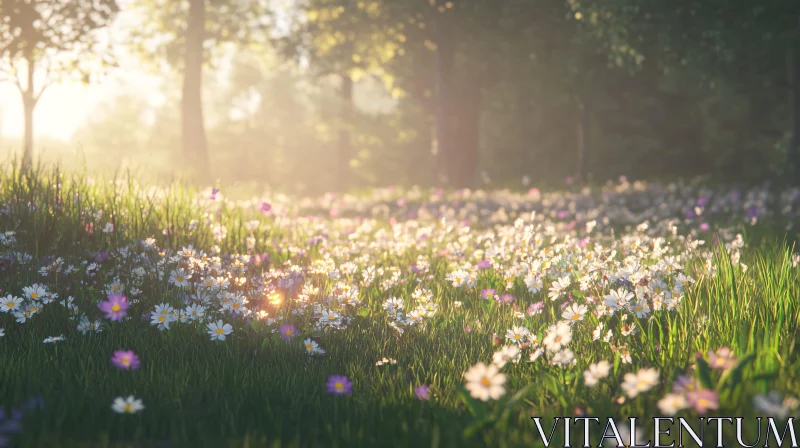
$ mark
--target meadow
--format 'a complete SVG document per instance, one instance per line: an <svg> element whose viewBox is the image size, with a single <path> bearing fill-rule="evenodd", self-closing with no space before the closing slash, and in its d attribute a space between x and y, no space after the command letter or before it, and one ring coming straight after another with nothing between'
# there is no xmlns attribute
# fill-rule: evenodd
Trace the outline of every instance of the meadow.
<svg viewBox="0 0 800 448"><path fill-rule="evenodd" d="M295 446L353 447L358 446L504 447L543 446L532 417L543 417L547 433L554 416L655 417L770 416L782 421L799 413L800 367L797 356L800 255L793 251L800 215L800 189L779 189L765 185L737 190L693 181L658 184L623 180L589 188L454 191L390 188L312 198L289 197L273 192L252 195L224 187L195 190L181 183L161 186L140 185L130 177L103 179L42 168L29 173L6 169L0 177L0 446L72 447ZM755 440L759 428L745 427L745 440Z"/></svg>

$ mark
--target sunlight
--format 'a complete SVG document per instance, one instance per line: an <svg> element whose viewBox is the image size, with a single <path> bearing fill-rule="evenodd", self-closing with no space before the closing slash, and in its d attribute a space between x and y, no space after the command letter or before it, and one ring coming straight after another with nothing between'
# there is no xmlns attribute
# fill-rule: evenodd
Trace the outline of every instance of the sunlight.
<svg viewBox="0 0 800 448"><path fill-rule="evenodd" d="M43 95L34 112L34 136L45 136L65 142L69 140L79 125L84 122L91 107L102 94L100 89L65 83L51 86ZM0 135L8 137L22 137L24 133L24 114L21 96L16 87L12 84L7 83L0 85L0 98L4 99L2 107L2 119L0 119Z"/></svg>

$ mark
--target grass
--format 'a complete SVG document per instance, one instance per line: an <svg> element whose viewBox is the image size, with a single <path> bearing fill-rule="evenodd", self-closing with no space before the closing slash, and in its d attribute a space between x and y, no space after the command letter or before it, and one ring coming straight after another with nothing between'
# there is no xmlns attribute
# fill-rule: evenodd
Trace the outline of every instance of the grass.
<svg viewBox="0 0 800 448"><path fill-rule="evenodd" d="M28 174L7 169L0 178L0 231L14 231L14 241L0 246L0 256L10 261L0 273L0 295L26 296L22 288L41 283L59 297L23 324L10 313L1 313L0 401L8 411L39 395L45 405L24 411L20 433L9 435L15 446L69 447L90 446L327 446L541 446L541 438L530 417L543 417L546 432L555 416L647 417L664 415L658 405L679 375L690 375L718 395L719 409L701 413L685 408L678 416L762 416L752 397L774 390L787 397L800 391L800 371L796 351L798 319L798 276L785 224L795 218L784 210L763 215L754 226L747 216L748 205L715 191L708 209L709 232L698 231L699 221L681 215L686 203L708 193L687 185L672 192L646 193L617 188L605 201L564 193L547 193L541 200L505 192L470 198L403 191L380 191L344 200L276 201L270 214L259 213L260 196L247 204L225 199L211 200L181 183L150 190L127 178L108 181L41 168ZM504 365L506 394L498 400L479 401L464 388L464 373L478 362L489 363L498 349L492 337L523 324L543 343L550 325L562 320L560 304L568 299L549 300L548 289L558 277L569 275L574 304L585 304L625 285L614 280L636 260L649 280L663 279L666 289L682 299L673 311L659 310L638 319L631 311L598 317L589 313L571 328L575 365L552 365L553 353L528 363L533 348L523 348L522 361ZM204 322L175 323L161 332L145 318L160 302L183 307L183 294L198 288L177 288L168 282L169 273L189 258L169 259L185 245L221 257L218 275L247 280L229 288L247 297L251 311L264 310L274 320L223 316L214 298L206 313L235 327L225 341L210 341ZM127 291L141 289L123 322L103 321L101 332L77 330L80 314L92 321L104 318L97 305L117 278ZM437 312L399 333L382 307L387 298L398 297L412 310L416 288L429 289ZM658 369L659 383L631 399L621 387L625 375L645 368ZM456 287L448 276L462 267L469 271L493 249L494 268L476 272L475 287ZM544 284L540 292L529 292L523 275L514 278L515 264L536 260L546 264L534 269ZM739 361L723 372L694 355L729 347ZM323 304L346 318L340 328L321 332L312 304ZM108 359L119 349L133 350L142 360L140 369L128 372L113 367ZM113 413L110 406L117 396L140 397L146 409L134 415ZM612 364L609 376L590 389L582 373L600 359ZM353 395L333 396L324 387L330 375L346 375L353 383ZM513 295L522 317L511 306L480 298L482 289ZM270 254L270 265L236 265L237 254ZM300 284L290 285L293 265L302 272L302 284L320 289L302 300ZM301 340L314 336L326 353L313 358L305 353ZM275 331L289 321L302 335L286 343ZM111 253L96 275L87 275L86 269L102 250ZM592 333L600 322L614 334L611 343L593 339ZM369 267L385 269L373 283L364 283L362 272ZM413 392L418 385L431 385L431 400L419 400ZM578 280L589 272L598 272L590 287L581 292ZM59 256L63 262L60 272L38 273ZM423 260L431 264L427 274L414 274L409 268ZM725 248L739 233L745 235L743 249ZM358 287L357 301L347 303L346 285ZM523 314L536 301L545 304L540 315ZM74 315L61 303L70 295L79 309ZM589 234L581 226L594 218L599 225ZM42 340L60 334L67 340L47 345ZM148 250L140 241L153 237L156 249ZM347 261L353 262L354 274L341 273ZM384 357L396 359L396 364L375 366ZM673 268L663 267L667 257L678 257ZM585 257L591 252L598 262L593 270ZM675 217L676 235L671 233L667 216ZM139 279L132 271L141 265L147 273ZM560 219L555 212L579 204ZM744 434L754 440L756 430L751 424ZM797 412L789 400L782 405L793 415ZM339 268L340 279L330 279L333 267ZM651 222L647 231L635 227L643 221ZM228 232L213 235L218 223ZM656 240L665 252L653 253ZM269 302L275 292L284 300ZM586 250L577 241L587 237ZM24 265L20 253L31 255ZM399 268L392 284L392 268Z"/></svg>

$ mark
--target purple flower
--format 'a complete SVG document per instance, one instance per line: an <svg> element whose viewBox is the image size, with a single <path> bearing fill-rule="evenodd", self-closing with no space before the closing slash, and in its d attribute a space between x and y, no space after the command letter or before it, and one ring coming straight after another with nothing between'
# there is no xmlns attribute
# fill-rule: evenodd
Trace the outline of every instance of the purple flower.
<svg viewBox="0 0 800 448"><path fill-rule="evenodd" d="M719 403L718 394L714 391L706 389L700 389L702 390L687 392L686 395L687 404L700 414L704 414L709 410L715 410L719 408Z"/></svg>
<svg viewBox="0 0 800 448"><path fill-rule="evenodd" d="M672 388L672 392L678 394L683 394L699 390L701 387L697 379L689 376L678 376L673 384Z"/></svg>
<svg viewBox="0 0 800 448"><path fill-rule="evenodd" d="M112 364L117 367L124 370L135 370L139 368L140 364L139 358L133 351L129 350L125 351L119 350L115 351L113 356L111 359Z"/></svg>
<svg viewBox="0 0 800 448"><path fill-rule="evenodd" d="M709 200L709 197L705 196L701 196L701 197L697 199L696 204L699 207L703 207L708 204Z"/></svg>
<svg viewBox="0 0 800 448"><path fill-rule="evenodd" d="M557 213L557 218L559 219L563 219L570 215L568 210L559 210Z"/></svg>
<svg viewBox="0 0 800 448"><path fill-rule="evenodd" d="M703 232L707 232L710 230L710 226L709 223L705 223L705 222L700 225L700 230Z"/></svg>
<svg viewBox="0 0 800 448"><path fill-rule="evenodd" d="M126 296L113 294L108 296L108 300L98 304L98 306L102 311L106 313L105 318L115 321L121 321L122 317L126 316L129 305Z"/></svg>
<svg viewBox="0 0 800 448"><path fill-rule="evenodd" d="M285 324L280 327L281 339L282 339L288 342L295 336L297 331L295 326L291 324Z"/></svg>
<svg viewBox="0 0 800 448"><path fill-rule="evenodd" d="M262 202L260 206L260 211L265 214L266 214L272 210L272 206L270 203L266 202Z"/></svg>
<svg viewBox="0 0 800 448"><path fill-rule="evenodd" d="M481 270L489 269L492 265L492 261L484 259L477 263L477 268Z"/></svg>
<svg viewBox="0 0 800 448"><path fill-rule="evenodd" d="M333 394L340 395L352 395L352 382L345 376L335 376L330 376L326 385L328 392Z"/></svg>
<svg viewBox="0 0 800 448"><path fill-rule="evenodd" d="M496 290L494 289L484 289L481 294L481 298L484 299L488 299L496 295Z"/></svg>
<svg viewBox="0 0 800 448"><path fill-rule="evenodd" d="M429 391L430 387L426 385L421 385L416 388L415 389L415 394L419 400L428 400L430 399L429 395Z"/></svg>
<svg viewBox="0 0 800 448"><path fill-rule="evenodd" d="M219 193L220 189L218 188L213 188L209 197L210 200L216 200L216 195Z"/></svg>

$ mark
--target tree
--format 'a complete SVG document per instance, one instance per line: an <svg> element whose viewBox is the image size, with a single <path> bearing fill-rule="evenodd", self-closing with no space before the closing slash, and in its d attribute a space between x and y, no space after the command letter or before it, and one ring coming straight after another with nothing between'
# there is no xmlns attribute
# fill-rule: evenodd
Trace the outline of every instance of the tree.
<svg viewBox="0 0 800 448"><path fill-rule="evenodd" d="M785 81L790 117L787 121L791 137L789 161L795 180L800 179L800 89L800 58L796 57L800 50L800 3L782 0L766 0L761 2L716 0L683 0L671 2L630 0L613 0L601 2L592 2L584 0L568 0L575 12L592 22L594 31L610 44L611 55L621 64L626 56L641 56L643 47L652 49L646 57L655 59L664 72L690 69L699 74L701 80L713 86L720 81L741 77L742 72L750 74L752 78L767 78L780 71Z"/></svg>
<svg viewBox="0 0 800 448"><path fill-rule="evenodd" d="M13 82L19 90L23 101L25 126L22 165L27 168L31 166L34 158L33 131L33 112L42 95L51 84L65 77L73 77L89 83L98 75L98 66L114 64L107 47L103 48L102 41L98 32L110 24L119 10L115 0L3 0L0 4L0 71L3 75L0 79ZM37 74L43 70L41 86L36 86Z"/></svg>
<svg viewBox="0 0 800 448"><path fill-rule="evenodd" d="M169 0L138 0L134 6L139 7L149 20L133 34L134 44L142 55L151 62L165 63L183 73L181 108L181 130L182 154L187 163L189 176L199 183L208 183L212 180L202 103L203 68L214 64L227 49L224 44L244 45L266 37L257 35L268 30L267 2L263 0L244 1L224 0L219 1L195 0L180 2Z"/></svg>

